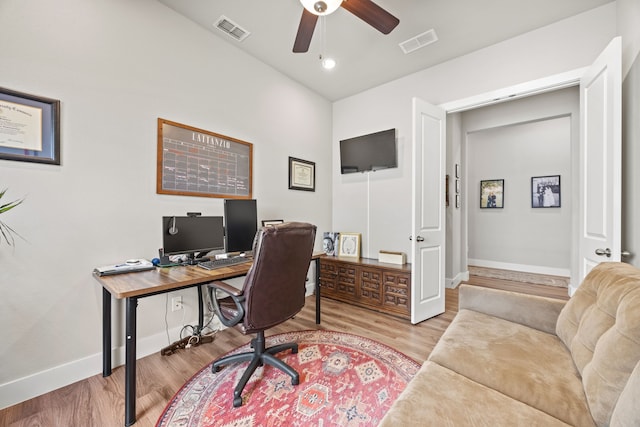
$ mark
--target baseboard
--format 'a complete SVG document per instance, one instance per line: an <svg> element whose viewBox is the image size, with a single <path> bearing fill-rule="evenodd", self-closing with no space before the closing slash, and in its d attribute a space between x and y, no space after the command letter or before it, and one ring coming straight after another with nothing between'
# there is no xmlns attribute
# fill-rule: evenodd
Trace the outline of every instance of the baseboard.
<svg viewBox="0 0 640 427"><path fill-rule="evenodd" d="M0 410L87 378L102 373L102 351L95 354L79 359L39 372L0 385ZM154 353L167 346L167 333L163 332L147 337L142 337L137 340L137 360ZM124 346L112 349L112 368L123 365L125 360L125 349ZM178 337L182 328L182 326L169 330L169 336ZM197 324L197 320L192 320L192 324Z"/></svg>
<svg viewBox="0 0 640 427"><path fill-rule="evenodd" d="M457 287L461 282L466 281L469 279L469 273L470 272L466 271L465 272L461 272L457 274L454 278L450 279L451 278L445 278L445 287L448 288L453 289Z"/></svg>
<svg viewBox="0 0 640 427"><path fill-rule="evenodd" d="M14 405L98 374L102 373L102 351L101 352L21 378L0 385L0 410ZM137 341L137 360L154 353L167 346L167 333L163 332L147 337L140 337ZM124 365L125 357L125 347L123 346L112 349L112 368ZM309 280L306 284L306 296L313 295L315 287L315 282ZM178 337L182 328L181 326L169 330L169 337ZM197 324L197 320L195 319L186 324Z"/></svg>
<svg viewBox="0 0 640 427"><path fill-rule="evenodd" d="M473 259L469 259L468 264L473 266L506 270L553 276L570 277L570 270L568 269L547 267L543 266L529 265L506 263L487 260Z"/></svg>

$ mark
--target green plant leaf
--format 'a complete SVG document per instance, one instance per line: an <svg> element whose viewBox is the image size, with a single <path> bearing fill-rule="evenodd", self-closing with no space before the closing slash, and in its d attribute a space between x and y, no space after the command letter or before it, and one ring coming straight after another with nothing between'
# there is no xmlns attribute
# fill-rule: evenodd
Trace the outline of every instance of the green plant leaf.
<svg viewBox="0 0 640 427"><path fill-rule="evenodd" d="M4 240L9 246L13 246L15 244L15 240L14 236L22 237L14 230L4 222L0 221L0 244L4 238ZM0 214L8 211L14 208L22 203L25 199L19 199L4 204L0 204ZM8 189L3 189L5 190L0 191L0 200L6 193Z"/></svg>

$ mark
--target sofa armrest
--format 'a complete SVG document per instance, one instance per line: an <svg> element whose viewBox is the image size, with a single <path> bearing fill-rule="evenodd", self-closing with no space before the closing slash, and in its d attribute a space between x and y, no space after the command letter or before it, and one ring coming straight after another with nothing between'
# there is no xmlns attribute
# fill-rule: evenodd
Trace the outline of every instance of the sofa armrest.
<svg viewBox="0 0 640 427"><path fill-rule="evenodd" d="M566 302L562 300L482 287L467 285L459 285L459 310L466 309L486 314L520 324L555 335L557 319Z"/></svg>

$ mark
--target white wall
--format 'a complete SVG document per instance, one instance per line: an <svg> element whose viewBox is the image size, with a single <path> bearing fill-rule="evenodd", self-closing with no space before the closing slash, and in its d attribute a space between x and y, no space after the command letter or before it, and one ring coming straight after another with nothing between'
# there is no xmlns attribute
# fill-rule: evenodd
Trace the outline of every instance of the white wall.
<svg viewBox="0 0 640 427"><path fill-rule="evenodd" d="M101 288L91 275L92 268L132 258L154 258L161 243L161 216L197 211L210 215L222 215L222 199L156 195L156 120L160 117L254 143L253 195L258 201L259 220L277 218L315 222L319 230L331 228L331 103L200 28L154 0L64 0L59 2L6 0L0 1L0 86L61 100L61 166L56 166L0 160L0 188L9 188L8 199L25 198L25 203L1 218L25 238L14 249L0 244L0 343L0 408L101 371ZM139 356L156 351L168 343L165 332L165 295L141 299L138 309ZM316 162L316 192L288 190L288 155ZM114 345L123 347L123 304L115 304ZM187 307L186 323L196 319L196 290L181 291ZM182 324L183 312L167 313L170 331L178 330ZM321 250L321 239L316 240L316 249Z"/></svg>
<svg viewBox="0 0 640 427"><path fill-rule="evenodd" d="M611 3L579 15L416 73L335 103L333 114L333 231L362 231L366 257L376 257L379 248L410 252L411 214L411 98L416 96L434 104L440 104L580 68L590 64L616 34L616 4ZM338 141L345 138L395 126L399 140L399 169L376 172L376 180L367 183L365 178L346 178L339 175ZM459 242L453 242L462 260L466 260L466 248ZM450 175L457 158L447 160L447 170ZM446 271L451 281L460 271ZM426 49L417 54L429 54ZM463 229L464 224L456 224Z"/></svg>

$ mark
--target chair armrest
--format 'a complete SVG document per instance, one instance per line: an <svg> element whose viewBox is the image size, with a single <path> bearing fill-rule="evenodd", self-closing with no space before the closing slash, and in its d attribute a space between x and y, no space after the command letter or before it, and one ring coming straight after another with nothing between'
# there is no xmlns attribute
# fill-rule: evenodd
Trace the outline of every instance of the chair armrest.
<svg viewBox="0 0 640 427"><path fill-rule="evenodd" d="M461 285L459 289L459 310L466 309L482 313L520 324L555 335L557 319L566 302L562 300L507 291L468 285Z"/></svg>
<svg viewBox="0 0 640 427"><path fill-rule="evenodd" d="M222 291L230 296L238 297L242 296L243 292L242 290L232 286L225 282L220 281L216 281L206 284L211 288Z"/></svg>
<svg viewBox="0 0 640 427"><path fill-rule="evenodd" d="M228 327L235 326L244 318L245 312L242 302L245 300L245 296L243 295L243 291L236 288L224 282L216 281L207 284L211 301L215 312L222 324ZM235 305L236 310L236 314L232 317L225 316L220 306L220 302L216 296L217 289L228 295L232 300ZM233 311L231 310L227 310L228 313ZM223 298L227 299L228 297Z"/></svg>

